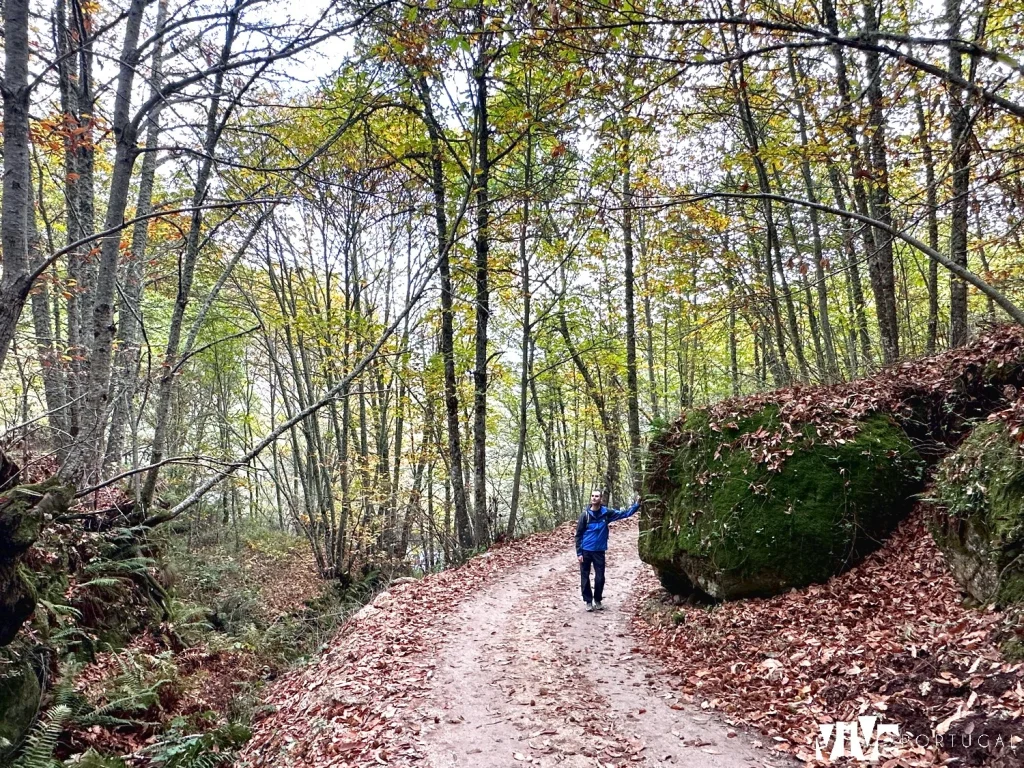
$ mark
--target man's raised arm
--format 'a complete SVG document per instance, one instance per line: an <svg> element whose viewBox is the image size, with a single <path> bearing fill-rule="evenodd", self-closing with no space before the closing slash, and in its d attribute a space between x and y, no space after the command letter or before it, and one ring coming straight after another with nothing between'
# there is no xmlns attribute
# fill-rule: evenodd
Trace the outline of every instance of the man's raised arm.
<svg viewBox="0 0 1024 768"><path fill-rule="evenodd" d="M637 512L641 505L641 501L639 496L632 505L626 510L611 510L611 521L621 520L632 516Z"/></svg>

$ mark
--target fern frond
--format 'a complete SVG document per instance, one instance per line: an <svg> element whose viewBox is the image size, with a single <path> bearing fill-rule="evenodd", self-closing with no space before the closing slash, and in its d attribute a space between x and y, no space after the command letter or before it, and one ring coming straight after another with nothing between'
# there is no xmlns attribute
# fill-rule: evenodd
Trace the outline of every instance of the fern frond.
<svg viewBox="0 0 1024 768"><path fill-rule="evenodd" d="M69 605L58 603L54 603L44 599L39 599L38 604L55 616L68 616L76 620L82 620L82 613L77 609Z"/></svg>
<svg viewBox="0 0 1024 768"><path fill-rule="evenodd" d="M99 559L92 562L83 568L82 572L88 575L101 575L118 574L127 575L143 573L149 568L156 565L156 561L152 558L146 557L134 557L121 560Z"/></svg>
<svg viewBox="0 0 1024 768"><path fill-rule="evenodd" d="M13 764L12 768L53 768L53 754L64 724L72 713L70 708L64 705L57 705L50 708L46 713L43 719L36 723L26 739L26 746L24 752Z"/></svg>
<svg viewBox="0 0 1024 768"><path fill-rule="evenodd" d="M75 768L126 768L126 764L122 759L115 757L106 757L101 755L91 748L83 754L77 763L75 763Z"/></svg>
<svg viewBox="0 0 1024 768"><path fill-rule="evenodd" d="M94 588L108 588L120 586L123 582L123 578L105 576L101 576L79 585L79 589Z"/></svg>

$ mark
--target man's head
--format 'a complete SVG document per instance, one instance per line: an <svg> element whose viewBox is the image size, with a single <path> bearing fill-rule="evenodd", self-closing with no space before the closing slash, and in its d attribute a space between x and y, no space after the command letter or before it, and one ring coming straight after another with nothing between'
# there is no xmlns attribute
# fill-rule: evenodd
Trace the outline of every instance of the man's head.
<svg viewBox="0 0 1024 768"><path fill-rule="evenodd" d="M602 491L596 490L592 492L590 500L592 508L600 507L602 500Z"/></svg>

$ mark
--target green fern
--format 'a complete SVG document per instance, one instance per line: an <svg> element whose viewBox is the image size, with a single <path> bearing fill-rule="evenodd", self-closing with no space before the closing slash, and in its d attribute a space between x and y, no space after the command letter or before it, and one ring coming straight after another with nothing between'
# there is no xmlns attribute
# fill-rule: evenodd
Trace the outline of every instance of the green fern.
<svg viewBox="0 0 1024 768"><path fill-rule="evenodd" d="M120 586L123 582L123 578L104 576L100 576L78 585L79 589L96 588L100 589L109 588Z"/></svg>
<svg viewBox="0 0 1024 768"><path fill-rule="evenodd" d="M153 765L162 768L213 768L231 763L235 753L251 736L251 731L246 727L238 723L229 723L221 727L204 733L169 737L146 749L145 753L150 759Z"/></svg>
<svg viewBox="0 0 1024 768"><path fill-rule="evenodd" d="M70 641L75 632L81 632L73 624L82 620L82 612L67 604L54 602L40 597L37 602L37 611L33 622L45 641L56 645L62 653L70 643L61 641Z"/></svg>
<svg viewBox="0 0 1024 768"><path fill-rule="evenodd" d="M174 680L176 669L167 658L151 657L155 668L148 671L143 668L135 657L124 654L113 657L120 668L120 674L113 680L107 702L100 706L76 712L75 723L83 727L97 725L108 727L145 727L156 725L148 720L132 717L148 712L159 705L161 688Z"/></svg>
<svg viewBox="0 0 1024 768"><path fill-rule="evenodd" d="M65 722L71 717L72 711L69 706L58 704L49 709L41 720L36 723L27 737L25 749L22 754L13 764L12 768L52 768L61 765L54 760L53 755Z"/></svg>
<svg viewBox="0 0 1024 768"><path fill-rule="evenodd" d="M90 576L97 575L107 576L111 575L128 576L146 574L149 568L156 565L156 560L146 557L133 557L124 559L98 559L82 568L83 573Z"/></svg>
<svg viewBox="0 0 1024 768"><path fill-rule="evenodd" d="M126 763L122 759L115 757L109 757L101 755L93 749L89 749L75 762L65 764L70 768L106 768L126 768Z"/></svg>

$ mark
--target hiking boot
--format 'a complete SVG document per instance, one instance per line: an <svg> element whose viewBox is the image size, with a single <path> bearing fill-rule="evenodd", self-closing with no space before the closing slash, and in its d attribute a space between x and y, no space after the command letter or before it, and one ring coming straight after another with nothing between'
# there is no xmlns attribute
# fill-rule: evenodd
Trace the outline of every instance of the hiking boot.
<svg viewBox="0 0 1024 768"><path fill-rule="evenodd" d="M593 604L589 602L585 604L585 608L586 612L593 612L594 608Z"/></svg>
<svg viewBox="0 0 1024 768"><path fill-rule="evenodd" d="M595 611L600 611L604 610L604 608L601 602L596 600L593 607Z"/></svg>

